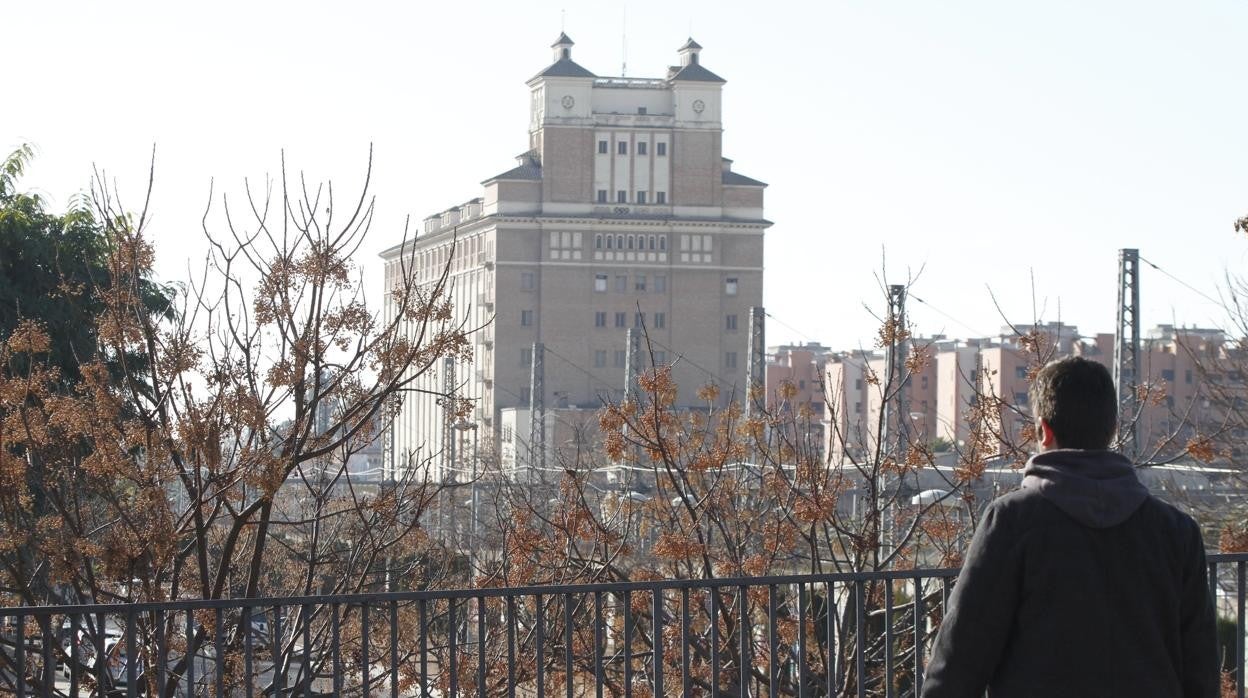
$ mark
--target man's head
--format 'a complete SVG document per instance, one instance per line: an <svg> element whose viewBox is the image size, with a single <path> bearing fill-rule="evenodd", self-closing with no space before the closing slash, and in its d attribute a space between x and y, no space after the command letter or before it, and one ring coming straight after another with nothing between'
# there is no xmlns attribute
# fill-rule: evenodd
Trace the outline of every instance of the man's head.
<svg viewBox="0 0 1248 698"><path fill-rule="evenodd" d="M1108 449L1116 429L1118 408L1117 392L1109 371L1101 364L1079 357L1071 357L1050 362L1039 371L1030 387L1029 398L1036 422L1037 442L1041 451L1057 448L1092 449Z"/></svg>

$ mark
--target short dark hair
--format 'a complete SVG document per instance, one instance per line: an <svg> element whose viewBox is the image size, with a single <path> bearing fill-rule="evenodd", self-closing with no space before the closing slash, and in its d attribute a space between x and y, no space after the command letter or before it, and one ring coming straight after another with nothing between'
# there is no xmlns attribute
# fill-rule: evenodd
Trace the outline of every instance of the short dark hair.
<svg viewBox="0 0 1248 698"><path fill-rule="evenodd" d="M1033 415L1049 424L1059 447L1079 449L1107 449L1117 428L1118 399L1112 376L1103 365L1081 357L1069 357L1051 362L1040 369L1030 387L1029 394Z"/></svg>

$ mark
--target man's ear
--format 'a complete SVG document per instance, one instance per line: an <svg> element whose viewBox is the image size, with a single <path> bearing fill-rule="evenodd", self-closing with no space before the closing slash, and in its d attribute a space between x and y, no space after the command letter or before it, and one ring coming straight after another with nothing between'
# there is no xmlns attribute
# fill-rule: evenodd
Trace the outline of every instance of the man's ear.
<svg viewBox="0 0 1248 698"><path fill-rule="evenodd" d="M1044 451L1059 447L1058 446L1054 432L1050 424L1044 418L1037 420L1037 441Z"/></svg>

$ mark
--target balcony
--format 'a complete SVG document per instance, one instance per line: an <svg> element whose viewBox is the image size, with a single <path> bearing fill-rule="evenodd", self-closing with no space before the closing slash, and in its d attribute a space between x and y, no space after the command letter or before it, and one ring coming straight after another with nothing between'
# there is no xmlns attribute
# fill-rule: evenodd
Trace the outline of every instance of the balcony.
<svg viewBox="0 0 1248 698"><path fill-rule="evenodd" d="M0 692L20 696L241 696L268 695L510 696L600 695L849 696L903 698L921 690L925 662L957 569L930 569L882 572L395 592L352 595L127 604L0 608ZM1244 695L1245 577L1248 554L1210 555L1211 586L1217 587L1219 615L1235 618L1233 673L1240 697Z"/></svg>

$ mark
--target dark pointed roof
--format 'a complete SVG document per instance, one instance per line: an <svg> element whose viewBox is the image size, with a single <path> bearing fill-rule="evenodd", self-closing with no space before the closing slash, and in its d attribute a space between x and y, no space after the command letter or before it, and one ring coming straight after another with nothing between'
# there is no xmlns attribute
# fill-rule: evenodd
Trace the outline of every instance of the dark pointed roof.
<svg viewBox="0 0 1248 698"><path fill-rule="evenodd" d="M567 59L561 59L552 64L534 77L580 77L593 78L597 76L569 58Z"/></svg>
<svg viewBox="0 0 1248 698"><path fill-rule="evenodd" d="M566 33L562 32L557 39L551 46L552 48L557 47L563 45L574 45L574 42L568 37Z"/></svg>
<svg viewBox="0 0 1248 698"><path fill-rule="evenodd" d="M676 72L668 79L671 81L697 81L706 82L727 83L724 79L703 67L698 63L690 63L689 65L679 66Z"/></svg>
<svg viewBox="0 0 1248 698"><path fill-rule="evenodd" d="M542 169L537 160L536 152L531 150L518 156L517 160L520 164L516 167L483 181L482 184L497 180L542 180Z"/></svg>
<svg viewBox="0 0 1248 698"><path fill-rule="evenodd" d="M689 49L699 50L704 48L700 45L690 37L687 41L678 51L691 50Z"/></svg>
<svg viewBox="0 0 1248 698"><path fill-rule="evenodd" d="M722 176L722 184L728 185L751 186L767 187L767 184L758 180L730 171L725 171Z"/></svg>

